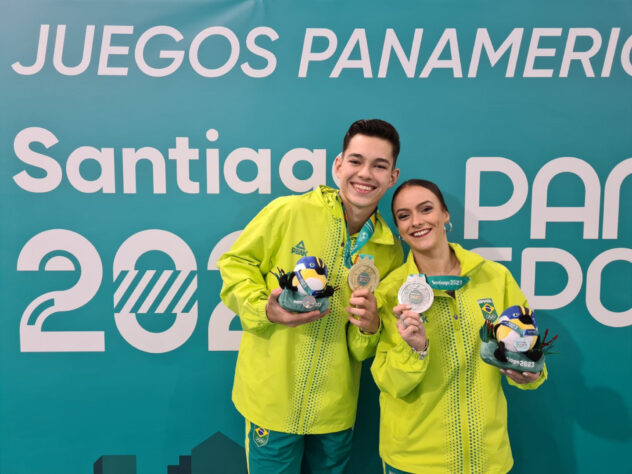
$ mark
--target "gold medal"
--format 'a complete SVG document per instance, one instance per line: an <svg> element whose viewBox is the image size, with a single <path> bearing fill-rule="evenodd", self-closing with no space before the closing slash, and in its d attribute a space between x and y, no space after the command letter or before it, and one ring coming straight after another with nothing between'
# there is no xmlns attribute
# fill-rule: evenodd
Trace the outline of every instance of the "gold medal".
<svg viewBox="0 0 632 474"><path fill-rule="evenodd" d="M363 288L367 288L372 292L375 290L380 280L379 272L373 261L373 257L369 255L360 255L357 261L350 269L348 275L348 283L352 291Z"/></svg>

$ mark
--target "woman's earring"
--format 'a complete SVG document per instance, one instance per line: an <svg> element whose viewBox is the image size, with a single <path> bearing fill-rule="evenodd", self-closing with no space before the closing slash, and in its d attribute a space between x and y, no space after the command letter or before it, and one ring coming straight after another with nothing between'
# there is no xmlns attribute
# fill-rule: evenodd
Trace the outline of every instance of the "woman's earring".
<svg viewBox="0 0 632 474"><path fill-rule="evenodd" d="M444 227L447 233L451 232L453 229L453 225L451 221L448 221L445 225L444 223Z"/></svg>
<svg viewBox="0 0 632 474"><path fill-rule="evenodd" d="M402 240L401 233L400 235L398 232L397 237L401 244Z"/></svg>

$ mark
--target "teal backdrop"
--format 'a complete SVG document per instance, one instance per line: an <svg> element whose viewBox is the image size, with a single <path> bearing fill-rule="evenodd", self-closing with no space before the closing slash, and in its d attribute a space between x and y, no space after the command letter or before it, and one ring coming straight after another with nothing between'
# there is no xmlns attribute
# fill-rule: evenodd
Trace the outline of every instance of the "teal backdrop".
<svg viewBox="0 0 632 474"><path fill-rule="evenodd" d="M547 358L550 378L538 391L524 393L506 386L515 473L629 473L632 444L632 177L632 3L622 0L573 0L516 2L448 0L385 2L370 0L131 1L3 0L0 32L0 473L10 474L243 472L243 421L231 403L230 392L240 333L239 320L220 303L217 259L256 212L276 196L303 192L321 183L335 184L330 170L348 126L356 119L378 117L392 122L401 134L400 176L432 179L444 190L454 226L451 239L508 265L537 311L540 325L559 335L558 353ZM351 472L369 474L382 472L377 451L378 418L377 391L365 366ZM390 192L380 207L390 222Z"/></svg>

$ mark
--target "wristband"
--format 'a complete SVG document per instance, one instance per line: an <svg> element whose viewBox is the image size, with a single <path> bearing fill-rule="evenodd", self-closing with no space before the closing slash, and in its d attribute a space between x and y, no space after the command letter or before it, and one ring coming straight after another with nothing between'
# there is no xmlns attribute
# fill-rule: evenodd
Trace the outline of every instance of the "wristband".
<svg viewBox="0 0 632 474"><path fill-rule="evenodd" d="M421 350L415 350L411 345L411 350L416 354L418 355L419 359L420 360L424 360L425 358L428 354L429 343L429 339L427 337L425 348Z"/></svg>

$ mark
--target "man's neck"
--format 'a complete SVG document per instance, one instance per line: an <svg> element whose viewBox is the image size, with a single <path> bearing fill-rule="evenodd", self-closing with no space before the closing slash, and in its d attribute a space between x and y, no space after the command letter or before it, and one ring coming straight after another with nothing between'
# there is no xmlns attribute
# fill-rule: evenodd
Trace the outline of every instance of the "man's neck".
<svg viewBox="0 0 632 474"><path fill-rule="evenodd" d="M343 203L345 206L345 215L350 235L358 233L367 220L368 220L375 210L376 209L364 208L357 208L346 203L345 203L343 198Z"/></svg>

